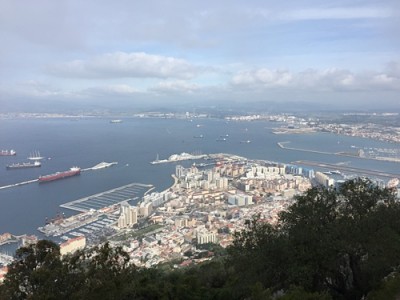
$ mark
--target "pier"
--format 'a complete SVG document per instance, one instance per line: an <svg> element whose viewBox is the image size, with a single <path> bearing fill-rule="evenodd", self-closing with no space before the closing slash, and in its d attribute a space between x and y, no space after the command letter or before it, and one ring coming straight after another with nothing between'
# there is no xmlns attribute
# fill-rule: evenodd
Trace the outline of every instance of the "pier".
<svg viewBox="0 0 400 300"><path fill-rule="evenodd" d="M400 174L386 172L382 172L377 170L371 170L353 167L345 166L343 165L324 163L312 161L300 160L298 161L292 162L292 164L310 166L324 168L322 169L337 170L347 172L364 175L369 175L388 178L400 178Z"/></svg>
<svg viewBox="0 0 400 300"><path fill-rule="evenodd" d="M33 179L35 180L31 180L27 181L14 184L3 186L0 187L0 191L2 189L6 189L8 188L20 186L36 182L39 180L37 179Z"/></svg>
<svg viewBox="0 0 400 300"><path fill-rule="evenodd" d="M107 207L127 201L140 199L146 193L153 188L153 185L136 183L132 183L127 185L106 191L93 195L76 200L60 205L61 207L81 212L86 212L90 210L98 210L102 208Z"/></svg>

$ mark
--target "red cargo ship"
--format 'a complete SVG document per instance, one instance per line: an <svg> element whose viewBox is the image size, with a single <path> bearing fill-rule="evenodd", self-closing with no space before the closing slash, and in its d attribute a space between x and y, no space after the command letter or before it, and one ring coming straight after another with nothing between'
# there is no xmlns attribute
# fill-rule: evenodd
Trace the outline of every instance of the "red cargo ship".
<svg viewBox="0 0 400 300"><path fill-rule="evenodd" d="M38 178L39 182L40 183L52 181L64 178L73 176L78 175L80 174L81 170L79 167L74 167L69 170L70 171L58 172L53 174L42 176L41 176Z"/></svg>
<svg viewBox="0 0 400 300"><path fill-rule="evenodd" d="M14 156L16 155L16 151L12 150L1 150L0 152L0 156Z"/></svg>

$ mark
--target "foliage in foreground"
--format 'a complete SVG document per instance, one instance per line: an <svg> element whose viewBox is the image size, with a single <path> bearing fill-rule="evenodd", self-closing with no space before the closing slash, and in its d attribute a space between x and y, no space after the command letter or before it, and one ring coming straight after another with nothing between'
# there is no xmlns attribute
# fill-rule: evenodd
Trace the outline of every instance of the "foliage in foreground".
<svg viewBox="0 0 400 300"><path fill-rule="evenodd" d="M273 226L256 217L250 221L246 230L235 234L234 244L229 248L225 258L185 269L168 271L163 268L141 269L128 264L128 256L119 248L112 248L107 244L61 259L58 246L48 241L40 241L37 245L19 249L17 255L17 261L13 263L4 283L0 288L0 299L279 299L283 300L300 299L385 299L394 299L400 293L398 269L400 265L400 204L394 201L394 196L390 190L377 188L368 181L359 179L346 182L339 190L314 188L298 198L296 203L280 215L278 224Z"/></svg>

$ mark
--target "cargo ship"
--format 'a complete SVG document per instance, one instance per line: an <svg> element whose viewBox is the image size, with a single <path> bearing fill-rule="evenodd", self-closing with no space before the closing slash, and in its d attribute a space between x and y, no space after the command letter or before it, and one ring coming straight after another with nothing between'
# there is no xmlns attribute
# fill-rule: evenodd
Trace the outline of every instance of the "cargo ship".
<svg viewBox="0 0 400 300"><path fill-rule="evenodd" d="M21 169L26 168L41 167L41 163L38 161L34 161L36 162L31 162L17 163L13 163L11 164L6 166L6 169L10 170L11 169Z"/></svg>
<svg viewBox="0 0 400 300"><path fill-rule="evenodd" d="M82 170L78 167L71 167L70 170L62 172L56 172L56 173L43 176L40 176L38 179L39 183L42 183L56 180L77 175L79 175L81 171Z"/></svg>
<svg viewBox="0 0 400 300"><path fill-rule="evenodd" d="M0 152L0 156L14 156L16 155L16 151L12 150L1 150Z"/></svg>

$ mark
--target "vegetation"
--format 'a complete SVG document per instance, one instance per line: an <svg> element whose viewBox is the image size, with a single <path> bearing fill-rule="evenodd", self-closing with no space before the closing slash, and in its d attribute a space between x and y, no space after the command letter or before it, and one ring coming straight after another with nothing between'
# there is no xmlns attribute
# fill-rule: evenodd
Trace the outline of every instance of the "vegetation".
<svg viewBox="0 0 400 300"><path fill-rule="evenodd" d="M0 299L283 299L394 299L399 296L400 236L400 204L396 202L392 191L374 186L370 181L358 179L343 184L338 190L313 188L303 195L298 197L296 203L280 215L277 225L271 225L256 217L248 222L246 230L235 234L234 242L223 258L188 268L173 270L162 268L141 269L128 264L129 258L120 248L111 248L107 243L88 251L61 258L58 246L48 241L41 241L36 245L18 249L16 262L11 265L4 284L0 286ZM206 249L219 251L218 247L207 245Z"/></svg>

